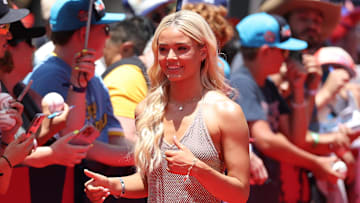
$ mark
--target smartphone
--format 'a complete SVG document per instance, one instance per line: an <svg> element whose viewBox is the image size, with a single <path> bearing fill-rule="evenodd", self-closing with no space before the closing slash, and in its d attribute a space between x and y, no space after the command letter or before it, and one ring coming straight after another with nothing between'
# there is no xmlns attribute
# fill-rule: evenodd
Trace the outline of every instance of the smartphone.
<svg viewBox="0 0 360 203"><path fill-rule="evenodd" d="M88 145L92 144L95 139L100 135L100 133L94 126L90 124L85 124L80 130L72 132L72 133L76 133L76 135L70 142L70 144L79 145Z"/></svg>
<svg viewBox="0 0 360 203"><path fill-rule="evenodd" d="M37 113L33 119L29 127L26 132L26 137L30 137L31 135L36 133L41 125L42 122L46 116L46 114L41 113Z"/></svg>
<svg viewBox="0 0 360 203"><path fill-rule="evenodd" d="M36 133L41 125L41 124L43 120L46 116L46 114L40 113L36 113L29 127L26 131L26 133L25 133L27 138L31 136L31 135ZM35 138L33 142L34 146L33 149L34 151L37 147L38 146L37 141ZM16 139L22 134L16 134L15 139Z"/></svg>

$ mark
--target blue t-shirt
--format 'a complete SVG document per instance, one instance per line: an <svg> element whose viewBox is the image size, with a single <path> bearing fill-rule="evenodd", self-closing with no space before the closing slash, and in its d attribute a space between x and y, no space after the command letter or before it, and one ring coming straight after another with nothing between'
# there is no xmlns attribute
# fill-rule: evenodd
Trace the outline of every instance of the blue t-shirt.
<svg viewBox="0 0 360 203"><path fill-rule="evenodd" d="M269 178L263 185L252 185L250 191L248 203L270 202L273 203L304 203L310 201L310 189L306 170L294 166L286 163L280 162L269 157L264 154L253 144L253 150L262 160L268 172ZM290 114L290 109L284 100L280 95L275 85L271 80L267 79L263 87L259 87L247 68L243 67L232 73L230 81L231 85L239 92L239 96L236 98L236 102L240 105L248 122L260 120L263 120L268 122L273 132L279 132L279 119L281 114Z"/></svg>
<svg viewBox="0 0 360 203"><path fill-rule="evenodd" d="M100 76L96 75L88 82L86 93L86 121L94 125L101 133L97 140L108 143L108 132L109 128L121 128L119 121L114 117L113 110L108 91L103 82ZM56 92L63 96L64 100L66 101L68 90L69 89L62 84L70 82L71 72L72 68L61 59L55 56L51 56L36 67L29 77L33 82L31 88L43 96L50 92Z"/></svg>

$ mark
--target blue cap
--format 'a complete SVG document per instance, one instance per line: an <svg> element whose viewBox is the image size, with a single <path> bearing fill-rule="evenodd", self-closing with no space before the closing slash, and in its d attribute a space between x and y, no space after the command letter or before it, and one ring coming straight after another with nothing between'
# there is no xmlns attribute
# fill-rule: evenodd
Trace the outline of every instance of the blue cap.
<svg viewBox="0 0 360 203"><path fill-rule="evenodd" d="M252 47L256 48L266 44L271 47L276 47L282 49L295 51L302 50L307 48L307 42L297 39L291 37L290 26L287 24L285 19L280 16L276 15L271 15L264 12L249 15L246 17L235 26L239 34L241 46L246 47Z"/></svg>
<svg viewBox="0 0 360 203"><path fill-rule="evenodd" d="M88 14L89 4L90 0L57 0L53 5L51 9L50 16L50 22L51 30L55 32L60 31L66 31L75 30L80 28L86 26ZM105 13L105 6L102 0L94 0L94 4L93 9L91 23L94 24L108 24L124 20L126 17L126 15L122 13Z"/></svg>

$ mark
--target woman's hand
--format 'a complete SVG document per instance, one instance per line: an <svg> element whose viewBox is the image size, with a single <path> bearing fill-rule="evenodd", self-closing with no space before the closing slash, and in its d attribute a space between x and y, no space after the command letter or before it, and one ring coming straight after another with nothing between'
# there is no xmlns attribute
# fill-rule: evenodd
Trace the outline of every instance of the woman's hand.
<svg viewBox="0 0 360 203"><path fill-rule="evenodd" d="M87 196L90 200L91 202L96 203L102 203L110 194L109 186L109 182L107 177L97 173L92 172L86 169L85 168L84 173L91 179L85 183L85 188L84 190Z"/></svg>
<svg viewBox="0 0 360 203"><path fill-rule="evenodd" d="M178 150L170 150L166 151L164 155L166 156L165 159L167 160L168 164L167 170L172 173L183 175L187 175L189 168L192 167L196 158L191 151L179 142L175 136L174 135L173 141L174 139L174 144L180 149Z"/></svg>

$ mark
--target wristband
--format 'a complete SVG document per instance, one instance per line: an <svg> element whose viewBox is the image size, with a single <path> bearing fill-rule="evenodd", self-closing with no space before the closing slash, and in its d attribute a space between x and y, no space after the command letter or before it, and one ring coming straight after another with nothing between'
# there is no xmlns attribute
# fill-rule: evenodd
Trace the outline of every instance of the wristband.
<svg viewBox="0 0 360 203"><path fill-rule="evenodd" d="M84 93L86 91L86 87L77 87L71 83L63 83L63 86L66 87L67 87L71 90L75 92L82 93Z"/></svg>
<svg viewBox="0 0 360 203"><path fill-rule="evenodd" d="M184 179L185 182L189 177L192 169L195 165L198 160L196 157L194 157L192 165L188 168L188 171Z"/></svg>
<svg viewBox="0 0 360 203"><path fill-rule="evenodd" d="M121 184L121 194L119 195L113 195L114 197L118 199L119 198L125 194L125 184L124 180L120 177L119 176L119 180Z"/></svg>
<svg viewBox="0 0 360 203"><path fill-rule="evenodd" d="M313 145L311 146L316 147L319 142L319 134L315 132L310 132L311 135L313 140Z"/></svg>
<svg viewBox="0 0 360 203"><path fill-rule="evenodd" d="M1 155L1 158L5 159L8 164L10 168L14 168L13 167L11 163L8 158L4 155Z"/></svg>
<svg viewBox="0 0 360 203"><path fill-rule="evenodd" d="M125 185L124 181L121 177L119 178L121 185L122 189L121 191L121 195L122 197L125 193Z"/></svg>

